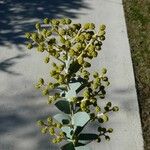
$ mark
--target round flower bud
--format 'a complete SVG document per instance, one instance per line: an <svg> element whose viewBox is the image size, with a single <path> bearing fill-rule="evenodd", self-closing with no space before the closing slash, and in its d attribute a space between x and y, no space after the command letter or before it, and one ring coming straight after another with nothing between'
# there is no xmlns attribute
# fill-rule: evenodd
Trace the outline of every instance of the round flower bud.
<svg viewBox="0 0 150 150"><path fill-rule="evenodd" d="M50 75L53 76L57 74L58 73L54 70L52 70L51 72L50 70Z"/></svg>
<svg viewBox="0 0 150 150"><path fill-rule="evenodd" d="M102 109L98 106L96 106L95 109L96 112L100 112L101 110Z"/></svg>
<svg viewBox="0 0 150 150"><path fill-rule="evenodd" d="M98 53L95 51L94 51L91 53L93 57L97 57Z"/></svg>
<svg viewBox="0 0 150 150"><path fill-rule="evenodd" d="M107 106L103 108L106 110L104 111L108 111L107 112L111 109Z"/></svg>
<svg viewBox="0 0 150 150"><path fill-rule="evenodd" d="M53 122L52 117L48 117L47 119L47 123L50 124L52 124L52 120Z"/></svg>
<svg viewBox="0 0 150 150"><path fill-rule="evenodd" d="M40 52L44 52L45 48L44 49L44 45L39 45L37 48L38 51Z"/></svg>
<svg viewBox="0 0 150 150"><path fill-rule="evenodd" d="M83 96L88 99L90 96L89 92L90 91L86 90L83 92Z"/></svg>
<svg viewBox="0 0 150 150"><path fill-rule="evenodd" d="M111 129L110 127L107 131L110 133L114 132L113 131L112 127Z"/></svg>
<svg viewBox="0 0 150 150"><path fill-rule="evenodd" d="M61 123L57 123L57 126L55 127L60 128L62 127L62 124Z"/></svg>
<svg viewBox="0 0 150 150"><path fill-rule="evenodd" d="M36 22L35 28L38 30L40 30L41 26L39 22L37 24Z"/></svg>
<svg viewBox="0 0 150 150"><path fill-rule="evenodd" d="M62 58L63 61L67 60L67 56L65 55L63 55Z"/></svg>
<svg viewBox="0 0 150 150"><path fill-rule="evenodd" d="M48 104L50 104L55 101L55 96L49 96L48 99Z"/></svg>
<svg viewBox="0 0 150 150"><path fill-rule="evenodd" d="M60 93L55 93L55 98L57 98L55 99L60 98Z"/></svg>
<svg viewBox="0 0 150 150"><path fill-rule="evenodd" d="M61 84L65 83L64 82L64 76L60 75L59 76L58 83Z"/></svg>
<svg viewBox="0 0 150 150"><path fill-rule="evenodd" d="M54 56L57 58L61 57L60 56L60 54L56 51Z"/></svg>
<svg viewBox="0 0 150 150"><path fill-rule="evenodd" d="M72 97L71 100L71 102L76 103L77 103L78 99L77 97Z"/></svg>
<svg viewBox="0 0 150 150"><path fill-rule="evenodd" d="M91 99L90 100L91 103L96 103L96 98L93 98Z"/></svg>
<svg viewBox="0 0 150 150"><path fill-rule="evenodd" d="M28 49L32 49L33 47L34 46L30 43L28 43L27 46Z"/></svg>
<svg viewBox="0 0 150 150"><path fill-rule="evenodd" d="M54 135L55 133L55 131L53 127L50 127L49 129L49 133L50 135Z"/></svg>
<svg viewBox="0 0 150 150"><path fill-rule="evenodd" d="M40 78L38 82L39 84L43 85L44 83L44 79L42 78Z"/></svg>
<svg viewBox="0 0 150 150"><path fill-rule="evenodd" d="M110 137L109 136L105 136L105 139L108 141L110 141Z"/></svg>
<svg viewBox="0 0 150 150"><path fill-rule="evenodd" d="M94 84L93 82L92 87L95 91L99 86L99 84L95 83Z"/></svg>
<svg viewBox="0 0 150 150"><path fill-rule="evenodd" d="M99 36L104 36L106 32L102 30L101 29L98 33Z"/></svg>
<svg viewBox="0 0 150 150"><path fill-rule="evenodd" d="M100 40L103 41L105 40L105 36L100 36Z"/></svg>
<svg viewBox="0 0 150 150"><path fill-rule="evenodd" d="M66 18L65 20L66 24L71 24L72 21L70 20L72 19Z"/></svg>
<svg viewBox="0 0 150 150"><path fill-rule="evenodd" d="M41 42L45 41L44 40L44 36L41 34L38 35L38 40Z"/></svg>
<svg viewBox="0 0 150 150"><path fill-rule="evenodd" d="M71 45L71 42L67 40L66 42L65 40L65 45L68 49Z"/></svg>
<svg viewBox="0 0 150 150"><path fill-rule="evenodd" d="M41 120L37 121L37 123L38 126L43 126L44 124L45 123Z"/></svg>
<svg viewBox="0 0 150 150"><path fill-rule="evenodd" d="M105 86L109 86L110 84L110 82L108 81L104 83L107 85Z"/></svg>
<svg viewBox="0 0 150 150"><path fill-rule="evenodd" d="M106 28L107 27L103 24L101 25L100 26L100 30L105 30Z"/></svg>
<svg viewBox="0 0 150 150"><path fill-rule="evenodd" d="M46 134L47 132L47 127L43 127L41 130L42 135L43 134Z"/></svg>
<svg viewBox="0 0 150 150"><path fill-rule="evenodd" d="M87 62L83 62L85 63L83 64L85 68L91 67L91 64Z"/></svg>
<svg viewBox="0 0 150 150"><path fill-rule="evenodd" d="M109 119L107 115L103 113L99 113L101 114L97 114L98 121L101 123L107 122Z"/></svg>
<svg viewBox="0 0 150 150"><path fill-rule="evenodd" d="M70 49L69 52L69 56L73 57L75 55L75 51L72 49Z"/></svg>
<svg viewBox="0 0 150 150"><path fill-rule="evenodd" d="M31 37L34 41L36 41L38 37L37 33L33 33L32 32Z"/></svg>
<svg viewBox="0 0 150 150"><path fill-rule="evenodd" d="M62 140L62 138L58 136L56 139L57 143L61 142Z"/></svg>
<svg viewBox="0 0 150 150"><path fill-rule="evenodd" d="M31 36L31 33L27 32L26 34L25 32L25 36L28 40Z"/></svg>
<svg viewBox="0 0 150 150"><path fill-rule="evenodd" d="M86 33L85 35L85 39L89 41L90 39L91 41L92 35L90 33Z"/></svg>
<svg viewBox="0 0 150 150"><path fill-rule="evenodd" d="M101 94L99 94L99 98L104 99L105 97L105 95Z"/></svg>
<svg viewBox="0 0 150 150"><path fill-rule="evenodd" d="M65 66L64 65L60 65L58 66L58 70L59 72L63 71L63 70Z"/></svg>
<svg viewBox="0 0 150 150"><path fill-rule="evenodd" d="M41 88L42 85L40 84L36 84L35 87L37 89Z"/></svg>
<svg viewBox="0 0 150 150"><path fill-rule="evenodd" d="M53 139L52 142L54 144L58 143L57 142L57 139Z"/></svg>
<svg viewBox="0 0 150 150"><path fill-rule="evenodd" d="M95 47L97 51L100 51L101 50L101 46L100 45L96 45Z"/></svg>
<svg viewBox="0 0 150 150"><path fill-rule="evenodd" d="M101 142L101 138L99 136L96 141L99 143Z"/></svg>
<svg viewBox="0 0 150 150"><path fill-rule="evenodd" d="M46 33L46 37L48 37L52 35L52 32L51 31L47 31Z"/></svg>
<svg viewBox="0 0 150 150"><path fill-rule="evenodd" d="M93 75L94 78L97 78L99 76L98 72L94 72Z"/></svg>
<svg viewBox="0 0 150 150"><path fill-rule="evenodd" d="M95 49L95 46L94 45L90 45L89 47L89 51L92 53Z"/></svg>
<svg viewBox="0 0 150 150"><path fill-rule="evenodd" d="M63 138L65 135L65 133L64 132L60 132L59 135L59 136Z"/></svg>
<svg viewBox="0 0 150 150"><path fill-rule="evenodd" d="M48 95L49 92L48 89L44 89L42 92L42 94L43 96Z"/></svg>
<svg viewBox="0 0 150 150"><path fill-rule="evenodd" d="M46 64L49 63L50 58L48 57L47 56L44 60L44 61Z"/></svg>
<svg viewBox="0 0 150 150"><path fill-rule="evenodd" d="M47 18L45 18L43 22L45 23L43 24L49 24L50 20Z"/></svg>
<svg viewBox="0 0 150 150"><path fill-rule="evenodd" d="M41 33L43 33L41 34L45 36L47 31L46 29L42 29Z"/></svg>
<svg viewBox="0 0 150 150"><path fill-rule="evenodd" d="M52 62L52 66L55 67L57 66L56 63Z"/></svg>
<svg viewBox="0 0 150 150"><path fill-rule="evenodd" d="M105 105L110 108L112 105L112 104L113 103L109 102Z"/></svg>
<svg viewBox="0 0 150 150"><path fill-rule="evenodd" d="M83 26L84 31L85 30L89 29L90 24L89 23L85 23Z"/></svg>
<svg viewBox="0 0 150 150"><path fill-rule="evenodd" d="M95 79L94 83L99 85L101 83L101 79L99 77L95 78Z"/></svg>
<svg viewBox="0 0 150 150"><path fill-rule="evenodd" d="M101 79L104 81L108 81L108 76L107 78L106 76Z"/></svg>
<svg viewBox="0 0 150 150"><path fill-rule="evenodd" d="M60 42L63 44L65 44L65 40L66 42L65 38L60 37Z"/></svg>
<svg viewBox="0 0 150 150"><path fill-rule="evenodd" d="M105 68L104 68L101 70L102 74L106 74L107 73L107 69Z"/></svg>
<svg viewBox="0 0 150 150"><path fill-rule="evenodd" d="M80 107L82 110L86 110L86 101L81 101L80 106Z"/></svg>
<svg viewBox="0 0 150 150"><path fill-rule="evenodd" d="M91 119L95 119L95 113L90 113L90 117Z"/></svg>
<svg viewBox="0 0 150 150"><path fill-rule="evenodd" d="M52 19L51 22L51 24L55 26L59 25L59 20L55 19Z"/></svg>
<svg viewBox="0 0 150 150"><path fill-rule="evenodd" d="M60 29L59 32L60 35L65 35L66 33L67 32L63 29Z"/></svg>
<svg viewBox="0 0 150 150"><path fill-rule="evenodd" d="M61 24L64 25L66 24L66 22L65 18L62 18L60 21Z"/></svg>
<svg viewBox="0 0 150 150"><path fill-rule="evenodd" d="M48 43L51 44L52 44L56 43L56 39L55 38L51 38Z"/></svg>
<svg viewBox="0 0 150 150"><path fill-rule="evenodd" d="M119 107L117 106L115 106L111 109L115 112L119 111Z"/></svg>
<svg viewBox="0 0 150 150"><path fill-rule="evenodd" d="M95 29L95 27L94 23L90 23L89 25L89 29Z"/></svg>
<svg viewBox="0 0 150 150"><path fill-rule="evenodd" d="M83 42L85 40L85 36L82 34L78 37L79 39L79 41Z"/></svg>

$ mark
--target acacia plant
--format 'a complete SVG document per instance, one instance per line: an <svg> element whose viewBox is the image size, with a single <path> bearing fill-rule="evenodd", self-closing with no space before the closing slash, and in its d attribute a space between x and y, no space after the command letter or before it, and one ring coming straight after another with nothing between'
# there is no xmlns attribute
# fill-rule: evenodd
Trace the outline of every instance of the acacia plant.
<svg viewBox="0 0 150 150"><path fill-rule="evenodd" d="M79 23L72 23L72 20L67 18L59 19L51 19L45 18L43 24L38 23L35 25L36 29L36 32L26 33L26 38L29 39L29 43L27 45L28 49L35 48L39 52L43 53L44 52L47 54L43 61L50 66L50 81L46 83L41 77L35 87L41 90L42 94L48 98L48 104L51 104L57 107L59 111L59 113L53 116L49 116L45 121L39 120L38 124L41 128L41 132L44 134L48 133L53 136L52 143L59 143L64 141L65 144L60 148L63 150L81 150L85 149L88 150L87 144L95 140L95 141L100 142L101 140L101 136L104 136L106 140L111 140L107 133L112 133L113 129L111 128L107 129L102 127L102 123L107 122L109 118L107 114L111 111L115 112L119 110L117 106L112 106L111 102L107 102L105 107L101 109L100 103L100 99L105 99L105 95L106 93L105 88L110 84L106 75L108 69L104 68L100 70L102 71L95 72L91 75L88 69L91 65L90 61L94 58L97 57L98 53L101 49L102 43L105 39L105 30L106 26L102 24L96 32L95 23L86 23L82 25ZM97 121L97 134L87 132L84 130L88 124L93 124Z"/></svg>

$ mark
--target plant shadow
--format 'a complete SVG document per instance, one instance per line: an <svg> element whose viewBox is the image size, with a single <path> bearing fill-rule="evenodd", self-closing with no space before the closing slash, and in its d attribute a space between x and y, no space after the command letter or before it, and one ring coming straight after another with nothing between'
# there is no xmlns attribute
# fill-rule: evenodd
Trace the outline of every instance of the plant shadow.
<svg viewBox="0 0 150 150"><path fill-rule="evenodd" d="M63 17L76 18L79 14L78 10L85 8L85 9L89 8L83 0L33 0L1 0L0 3L0 22L1 20L0 27L0 35L1 33L0 40L0 45L7 46L12 44L19 45L17 44L22 44L25 42L24 35L25 32L29 32L34 30L34 24L36 21L40 21L44 18L46 17L51 18L58 18Z"/></svg>

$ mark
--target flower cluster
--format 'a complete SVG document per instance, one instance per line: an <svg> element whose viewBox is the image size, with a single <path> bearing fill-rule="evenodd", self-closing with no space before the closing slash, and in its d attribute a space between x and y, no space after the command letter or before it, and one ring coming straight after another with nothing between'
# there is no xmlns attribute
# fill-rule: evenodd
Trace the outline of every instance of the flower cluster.
<svg viewBox="0 0 150 150"><path fill-rule="evenodd" d="M45 122L41 120L37 121L37 123L41 128L41 132L44 134L48 133L52 136L54 136L54 138L52 140L53 143L58 143L65 139L65 134L61 131L60 130L62 126L62 124L57 122L57 123L51 118L53 117L48 117L46 122Z"/></svg>
<svg viewBox="0 0 150 150"><path fill-rule="evenodd" d="M54 104L63 114L57 114L53 117L48 117L46 122L39 120L37 124L41 126L41 131L43 134L48 133L52 136L54 136L53 143L58 143L65 139L69 143L63 146L62 150L70 149L70 147L78 147L86 144L82 143L87 137L91 141L95 140L100 143L101 139L100 136L105 136L106 141L111 138L106 133L112 133L113 129L112 128L106 129L107 128L102 128L100 124L107 122L109 119L108 113L111 111L117 112L120 109L116 106L112 106L112 102L108 102L104 108L101 108L99 99L105 99L106 89L110 83L107 76L107 69L104 67L101 71L91 74L88 69L91 67L90 61L97 56L102 47L106 32L105 33L106 25L101 24L97 30L94 23L87 23L83 24L77 23L72 23L72 20L68 18L57 19L53 19L45 18L42 23L37 22L35 26L36 30L35 32L27 33L25 35L28 40L27 47L29 49L34 49L38 52L46 54L43 60L44 63L50 66L49 76L55 80L48 82L41 78L40 78L35 86L36 88L41 90L42 95L48 97L48 104ZM98 134L88 134L82 133L83 128L90 122L95 122L93 121L97 121L100 125L98 128Z"/></svg>

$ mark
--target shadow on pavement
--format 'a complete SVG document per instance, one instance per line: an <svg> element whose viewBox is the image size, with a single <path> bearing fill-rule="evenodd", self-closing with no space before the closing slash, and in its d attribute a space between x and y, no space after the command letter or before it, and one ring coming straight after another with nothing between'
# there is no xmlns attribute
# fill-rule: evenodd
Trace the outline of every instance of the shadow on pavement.
<svg viewBox="0 0 150 150"><path fill-rule="evenodd" d="M25 42L24 35L25 32L32 31L34 30L34 24L36 21L40 21L44 18L46 17L51 18L55 18L66 17L75 18L80 14L76 12L79 10L85 8L85 9L90 8L82 1L84 0L1 0L0 3L0 36L0 45L5 46L13 44L17 45L18 44L22 44Z"/></svg>
<svg viewBox="0 0 150 150"><path fill-rule="evenodd" d="M6 59L0 62L0 72L3 71L1 72L9 73L11 75L20 75L20 73L18 73L14 71L13 72L10 68L14 66L16 64L15 60L18 59L20 59L26 57L26 55L24 54L21 54L17 55L17 56Z"/></svg>

